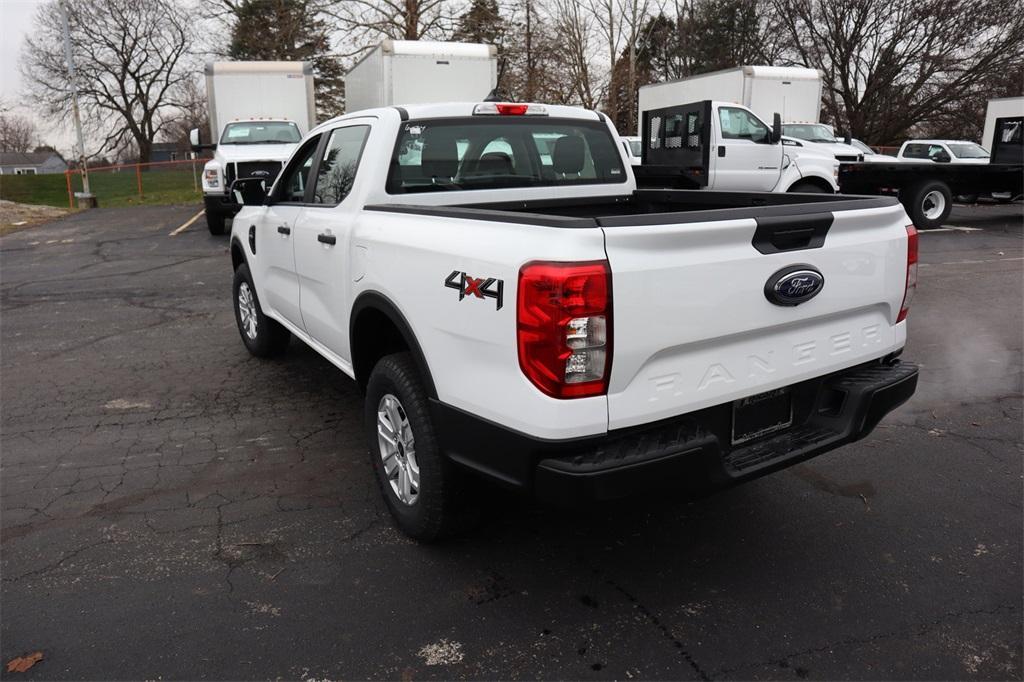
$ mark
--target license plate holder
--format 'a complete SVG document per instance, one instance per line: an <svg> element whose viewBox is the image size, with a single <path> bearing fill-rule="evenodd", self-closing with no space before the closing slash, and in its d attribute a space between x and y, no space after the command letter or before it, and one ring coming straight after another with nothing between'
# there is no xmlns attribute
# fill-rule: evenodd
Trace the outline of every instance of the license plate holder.
<svg viewBox="0 0 1024 682"><path fill-rule="evenodd" d="M789 388L782 388L733 401L731 445L738 445L789 428L793 422L792 396Z"/></svg>

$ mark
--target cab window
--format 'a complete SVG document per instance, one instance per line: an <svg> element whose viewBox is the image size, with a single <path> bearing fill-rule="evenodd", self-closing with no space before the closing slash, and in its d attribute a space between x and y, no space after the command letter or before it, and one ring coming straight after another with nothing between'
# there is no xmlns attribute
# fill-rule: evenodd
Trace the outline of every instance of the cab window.
<svg viewBox="0 0 1024 682"><path fill-rule="evenodd" d="M770 141L770 136L768 127L746 110L730 107L720 107L719 114L723 139L741 139L750 140L757 143L766 143Z"/></svg>
<svg viewBox="0 0 1024 682"><path fill-rule="evenodd" d="M929 146L925 144L909 144L904 148L903 155L906 158L915 158L924 159L928 158Z"/></svg>
<svg viewBox="0 0 1024 682"><path fill-rule="evenodd" d="M274 193L274 201L280 203L301 203L305 201L305 193L315 155L321 136L318 135L308 140L303 144L292 158L279 180Z"/></svg>
<svg viewBox="0 0 1024 682"><path fill-rule="evenodd" d="M336 129L332 132L318 169L316 184L313 195L313 203L336 206L348 195L352 187L363 148L369 132L369 126L350 126Z"/></svg>

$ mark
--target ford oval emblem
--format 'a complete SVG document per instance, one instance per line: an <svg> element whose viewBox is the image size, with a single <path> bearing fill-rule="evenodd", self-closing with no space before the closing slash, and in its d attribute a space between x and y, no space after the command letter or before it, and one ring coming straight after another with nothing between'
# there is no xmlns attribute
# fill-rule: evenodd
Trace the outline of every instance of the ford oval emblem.
<svg viewBox="0 0 1024 682"><path fill-rule="evenodd" d="M822 289L825 281L822 273L812 266L803 264L786 267L774 273L765 284L764 291L766 297L771 303L782 306L795 306L814 298Z"/></svg>

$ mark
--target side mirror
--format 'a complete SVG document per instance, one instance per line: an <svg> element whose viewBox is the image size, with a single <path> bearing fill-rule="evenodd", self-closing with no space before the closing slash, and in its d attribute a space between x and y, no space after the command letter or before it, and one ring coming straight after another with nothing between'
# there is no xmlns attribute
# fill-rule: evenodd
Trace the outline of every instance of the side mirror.
<svg viewBox="0 0 1024 682"><path fill-rule="evenodd" d="M845 134L843 137L844 144L848 145L848 146L852 144L852 136L849 134Z"/></svg>
<svg viewBox="0 0 1024 682"><path fill-rule="evenodd" d="M256 206L263 205L267 198L267 193L266 180L261 178L243 178L233 182L231 186L231 191L237 203L246 206Z"/></svg>
<svg viewBox="0 0 1024 682"><path fill-rule="evenodd" d="M189 140L192 151L196 152L208 149L213 149L217 146L213 144L201 144L200 130L198 128L190 129L189 136Z"/></svg>
<svg viewBox="0 0 1024 682"><path fill-rule="evenodd" d="M940 152L933 157L933 160L940 163L948 163L952 160L949 154L945 152Z"/></svg>
<svg viewBox="0 0 1024 682"><path fill-rule="evenodd" d="M782 137L782 126L781 115L778 113L774 113L773 118L773 123L771 135L771 140L772 144L778 143Z"/></svg>

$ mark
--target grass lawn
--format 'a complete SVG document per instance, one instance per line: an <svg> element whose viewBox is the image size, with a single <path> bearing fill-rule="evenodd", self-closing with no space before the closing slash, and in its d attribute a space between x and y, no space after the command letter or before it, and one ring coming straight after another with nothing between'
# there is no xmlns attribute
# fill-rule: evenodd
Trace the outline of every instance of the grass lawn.
<svg viewBox="0 0 1024 682"><path fill-rule="evenodd" d="M201 202L202 194L197 185L191 166L184 165L173 168L149 168L141 172L143 195L139 197L137 176L133 167L114 171L90 171L90 189L96 196L100 207L117 207L141 205L157 205ZM0 176L0 199L29 204L37 204L64 207L69 207L65 174ZM81 177L76 173L72 178L72 191L82 191ZM196 172L201 172L201 164Z"/></svg>

